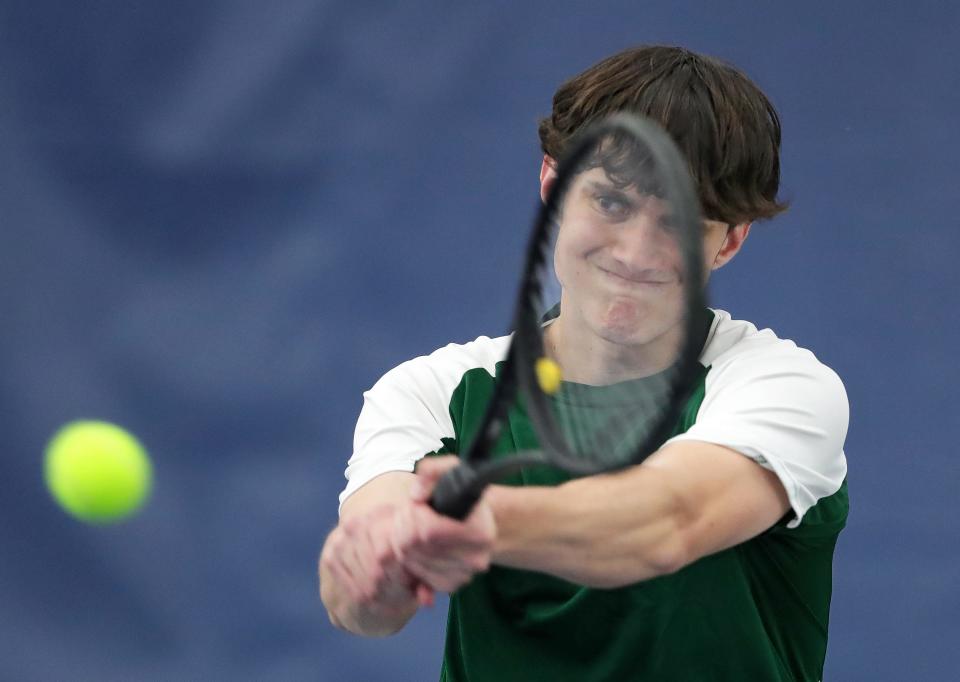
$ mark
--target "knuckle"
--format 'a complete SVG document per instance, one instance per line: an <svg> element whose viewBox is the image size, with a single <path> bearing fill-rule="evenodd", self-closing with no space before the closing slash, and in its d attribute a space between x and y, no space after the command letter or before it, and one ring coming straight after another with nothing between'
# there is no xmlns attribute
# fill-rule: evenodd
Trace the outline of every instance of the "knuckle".
<svg viewBox="0 0 960 682"><path fill-rule="evenodd" d="M358 602L363 606L369 606L375 604L377 597L377 591L376 587L373 583L369 581L358 587Z"/></svg>
<svg viewBox="0 0 960 682"><path fill-rule="evenodd" d="M490 561L487 555L484 554L473 557L470 562L470 567L476 572L484 572L488 570L490 565Z"/></svg>
<svg viewBox="0 0 960 682"><path fill-rule="evenodd" d="M463 573L456 576L455 580L451 581L451 585L448 591L453 592L469 583L472 577L472 574Z"/></svg>
<svg viewBox="0 0 960 682"><path fill-rule="evenodd" d="M432 587L436 590L442 592L452 592L456 590L458 586L456 580L451 576L442 576L432 581Z"/></svg>
<svg viewBox="0 0 960 682"><path fill-rule="evenodd" d="M433 540L435 533L429 526L420 523L416 528L412 538L412 545L419 548L429 545Z"/></svg>
<svg viewBox="0 0 960 682"><path fill-rule="evenodd" d="M341 546L342 540L342 535L337 530L329 535L322 548L320 555L321 560L333 553L337 547Z"/></svg>
<svg viewBox="0 0 960 682"><path fill-rule="evenodd" d="M382 588L386 581L386 575L384 571L378 568L372 571L369 577L369 589L374 594L378 594Z"/></svg>
<svg viewBox="0 0 960 682"><path fill-rule="evenodd" d="M373 548L373 557L379 566L391 562L394 558L394 553L392 548L388 542L380 542Z"/></svg>
<svg viewBox="0 0 960 682"><path fill-rule="evenodd" d="M341 552L339 547L336 545L325 547L318 560L318 565L321 570L333 570L339 565Z"/></svg>

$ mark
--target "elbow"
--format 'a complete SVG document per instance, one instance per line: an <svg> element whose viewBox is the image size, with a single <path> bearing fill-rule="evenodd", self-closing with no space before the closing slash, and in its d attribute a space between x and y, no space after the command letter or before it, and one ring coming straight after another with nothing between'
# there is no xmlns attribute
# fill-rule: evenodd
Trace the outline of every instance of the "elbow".
<svg viewBox="0 0 960 682"><path fill-rule="evenodd" d="M582 567L560 576L587 587L598 589L616 589L675 573L690 563L685 552L680 544L671 541L653 546L649 546L638 552L622 555L615 560L605 562L586 569Z"/></svg>
<svg viewBox="0 0 960 682"><path fill-rule="evenodd" d="M588 587L600 589L616 589L677 572L692 562L690 551L683 532L676 526L669 527L664 523L661 535L654 541L642 542L625 551L617 552L602 563L592 564L592 568L574 576L574 581Z"/></svg>
<svg viewBox="0 0 960 682"><path fill-rule="evenodd" d="M702 515L703 509L698 498L691 495L689 490L676 486L669 478L658 482L662 493L661 506L657 515L659 519L658 527L653 536L654 540L647 548L646 561L654 577L673 574L690 564L698 558L695 551L695 537L698 529L702 524Z"/></svg>
<svg viewBox="0 0 960 682"><path fill-rule="evenodd" d="M654 542L646 548L644 561L652 577L669 575L677 572L691 563L697 558L694 552L692 539L696 525L696 514L692 506L688 504L682 495L674 495L670 505L662 516L661 526Z"/></svg>
<svg viewBox="0 0 960 682"><path fill-rule="evenodd" d="M654 547L645 558L650 577L658 577L672 574L677 572L692 562L690 558L690 553L682 532L677 530L670 536L665 538Z"/></svg>
<svg viewBox="0 0 960 682"><path fill-rule="evenodd" d="M659 489L663 493L655 512L650 514L648 523L609 524L604 532L589 533L591 546L570 554L579 557L593 557L595 561L584 561L577 582L598 589L613 589L676 573L695 560L692 538L697 516L682 494L673 494L668 485Z"/></svg>

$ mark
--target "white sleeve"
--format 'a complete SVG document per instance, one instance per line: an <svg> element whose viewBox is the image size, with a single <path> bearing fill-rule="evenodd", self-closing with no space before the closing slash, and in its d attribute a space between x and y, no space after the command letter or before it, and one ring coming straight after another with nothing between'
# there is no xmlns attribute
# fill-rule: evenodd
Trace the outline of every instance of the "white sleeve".
<svg viewBox="0 0 960 682"><path fill-rule="evenodd" d="M496 362L503 360L508 346L508 337L494 338L480 337L475 341L461 345L451 344L427 356L419 357L404 363L386 373L371 389L364 393L364 403L356 425L352 454L345 471L347 485L339 497L340 505L360 487L381 474L392 471L412 472L418 460L443 446L443 439L456 438L450 410L451 397L468 369L483 367L493 375Z"/></svg>
<svg viewBox="0 0 960 682"><path fill-rule="evenodd" d="M797 527L805 514L818 500L837 492L846 476L847 466L843 448L848 426L849 410L845 389L839 377L810 353L785 340L774 346L739 354L727 360L721 356L707 374L705 395L694 425L685 433L675 437L671 441L693 440L713 443L736 450L777 474L787 493L795 516L788 524L789 529Z"/></svg>

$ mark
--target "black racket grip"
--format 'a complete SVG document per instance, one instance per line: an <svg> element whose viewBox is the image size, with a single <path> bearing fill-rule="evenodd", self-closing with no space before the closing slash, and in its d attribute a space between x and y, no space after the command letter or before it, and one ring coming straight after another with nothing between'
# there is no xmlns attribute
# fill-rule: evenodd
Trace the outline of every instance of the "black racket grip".
<svg viewBox="0 0 960 682"><path fill-rule="evenodd" d="M460 521L467 517L481 496L486 484L472 467L467 464L461 464L440 477L433 491L428 503L438 513L454 519Z"/></svg>

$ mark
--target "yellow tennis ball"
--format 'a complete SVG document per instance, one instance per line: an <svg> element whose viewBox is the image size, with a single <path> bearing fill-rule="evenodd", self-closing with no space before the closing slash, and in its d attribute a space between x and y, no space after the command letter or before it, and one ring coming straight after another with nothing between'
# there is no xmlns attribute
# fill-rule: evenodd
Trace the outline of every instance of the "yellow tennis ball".
<svg viewBox="0 0 960 682"><path fill-rule="evenodd" d="M544 393L551 395L557 392L561 384L562 374L560 367L556 362L549 358L545 357L540 357L535 364L535 370L539 384Z"/></svg>
<svg viewBox="0 0 960 682"><path fill-rule="evenodd" d="M76 421L63 426L49 442L45 455L44 469L46 484L55 500L68 512L80 520L95 523L107 523L121 520L135 512L149 496L152 482L152 467L146 451L136 438L118 426L102 421Z"/></svg>

